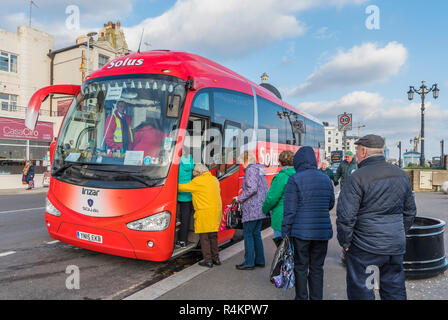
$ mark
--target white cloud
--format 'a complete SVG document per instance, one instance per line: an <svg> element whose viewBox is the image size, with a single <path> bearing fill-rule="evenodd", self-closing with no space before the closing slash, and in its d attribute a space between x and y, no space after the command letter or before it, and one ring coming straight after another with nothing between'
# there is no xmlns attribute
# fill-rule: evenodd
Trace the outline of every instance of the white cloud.
<svg viewBox="0 0 448 320"><path fill-rule="evenodd" d="M403 99L386 99L377 93L362 91L355 91L346 95L335 101L328 101L306 102L299 104L298 109L312 114L323 121L327 121L335 125L337 122L337 116L345 112L353 114L353 130L349 134L357 135L357 125L365 125L366 127L361 129L361 136L370 133L385 136L388 146L392 149L397 141L402 141L404 153L405 148L411 149L408 145L409 140L415 136L419 136L421 114L419 101L409 102ZM446 134L448 127L446 120L448 117L448 108L444 108L433 102L429 101L425 103L425 135L426 141L425 152L428 156L431 155L437 156L439 152L439 142ZM397 150L390 151L397 153Z"/></svg>
<svg viewBox="0 0 448 320"><path fill-rule="evenodd" d="M350 4L359 4L367 0L312 0L213 0L178 0L174 6L158 17L146 19L137 25L125 29L128 43L130 48L135 50L138 46L142 29L146 29L144 40L150 42L153 48L181 50L224 57L237 57L263 47L275 41L302 36L306 31L306 26L295 15L301 12L315 7L330 6L341 7Z"/></svg>
<svg viewBox="0 0 448 320"><path fill-rule="evenodd" d="M345 52L341 50L337 54L311 74L304 83L297 87L286 91L288 96L302 96L332 88L346 87L356 85L364 85L372 83L384 81L397 74L406 61L408 54L407 50L402 44L395 42L390 42L384 47L380 47L374 43L366 43L360 46L356 46Z"/></svg>

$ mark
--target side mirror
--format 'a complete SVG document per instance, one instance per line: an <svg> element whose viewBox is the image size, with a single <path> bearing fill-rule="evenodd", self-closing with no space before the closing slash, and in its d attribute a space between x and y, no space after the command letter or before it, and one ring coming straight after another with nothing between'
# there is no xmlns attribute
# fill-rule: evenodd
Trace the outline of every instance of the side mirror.
<svg viewBox="0 0 448 320"><path fill-rule="evenodd" d="M181 97L180 95L168 95L167 98L166 117L169 118L178 118L180 109Z"/></svg>

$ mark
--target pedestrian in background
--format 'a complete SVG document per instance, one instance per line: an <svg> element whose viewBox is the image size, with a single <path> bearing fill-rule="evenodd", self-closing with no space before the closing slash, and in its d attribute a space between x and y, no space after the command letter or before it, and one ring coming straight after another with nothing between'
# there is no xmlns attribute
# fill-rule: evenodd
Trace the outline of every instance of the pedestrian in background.
<svg viewBox="0 0 448 320"><path fill-rule="evenodd" d="M294 166L296 173L288 180L285 191L284 206L284 214L282 226L282 233L290 238L294 247L294 265L296 300L323 300L323 280L324 272L323 268L328 246L328 241L332 238L333 232L329 212L334 207L335 199L333 185L328 176L318 170L315 153L311 147L306 146L299 149L294 156Z"/></svg>
<svg viewBox="0 0 448 320"><path fill-rule="evenodd" d="M385 141L378 135L368 135L355 142L357 149L356 154L359 161L359 169L350 176L340 194L337 207L337 237L340 245L346 253L347 274L346 278L348 300L375 300L374 288L368 288L366 282L371 273L365 268L369 266L376 266L379 270L379 293L382 300L395 299L406 300L405 276L403 266L403 258L406 248L406 241L405 234L411 228L416 212L416 206L410 181L407 173L395 166L386 162L383 151Z"/></svg>
<svg viewBox="0 0 448 320"><path fill-rule="evenodd" d="M205 259L199 263L199 265L211 268L213 264L217 265L221 264L219 257L217 234L222 216L222 206L219 181L211 174L206 166L202 164L197 164L194 168L192 181L186 184L180 184L178 188L180 192L190 192L192 195L192 200L194 208L194 223L195 233L199 234L202 254Z"/></svg>
<svg viewBox="0 0 448 320"><path fill-rule="evenodd" d="M320 171L327 175L333 183L334 179L334 174L332 170L328 167L328 162L324 160L321 165Z"/></svg>
<svg viewBox="0 0 448 320"><path fill-rule="evenodd" d="M245 173L242 185L242 194L233 199L241 204L242 210L242 216L244 243L245 251L244 262L235 267L240 270L252 270L256 266L261 267L265 267L265 261L263 244L261 236L262 219L266 218L262 210L262 206L267 194L268 188L267 181L265 176L266 172L264 165L256 163L256 157L252 152L246 151L239 157L239 162L242 163Z"/></svg>
<svg viewBox="0 0 448 320"><path fill-rule="evenodd" d="M192 197L191 193L187 192L178 192L178 213L176 219L176 226L180 226L179 228L177 240L176 245L182 248L186 247L191 215L193 211ZM178 183L180 184L184 184L188 183L192 180L194 167L193 158L189 151L189 147L184 146L182 150L182 155L180 159Z"/></svg>
<svg viewBox="0 0 448 320"><path fill-rule="evenodd" d="M296 173L293 164L294 152L287 150L280 152L279 158L279 162L281 166L281 170L274 177L272 181L265 200L262 207L262 210L265 215L271 212L271 227L274 232L273 240L276 246L278 247L282 240L282 235L281 230L283 218L284 202L284 193L287 182L290 177Z"/></svg>
<svg viewBox="0 0 448 320"><path fill-rule="evenodd" d="M22 182L25 184L28 184L28 188L25 190L30 190L34 188L34 167L31 162L32 161L27 160L25 166L23 170Z"/></svg>
<svg viewBox="0 0 448 320"><path fill-rule="evenodd" d="M347 179L357 168L357 161L358 160L354 159L354 155L352 152L348 151L346 154L345 159L346 160L342 161L337 169L334 178L335 187L339 184L339 180L340 180L341 188L342 189L344 184Z"/></svg>

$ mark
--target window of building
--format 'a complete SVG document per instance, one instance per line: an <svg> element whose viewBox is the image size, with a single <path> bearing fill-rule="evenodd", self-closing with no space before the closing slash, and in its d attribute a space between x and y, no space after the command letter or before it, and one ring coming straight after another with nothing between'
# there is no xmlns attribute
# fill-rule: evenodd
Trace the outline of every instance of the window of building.
<svg viewBox="0 0 448 320"><path fill-rule="evenodd" d="M13 54L7 53L9 52L0 51L0 71L10 72L17 73L18 71L18 56Z"/></svg>
<svg viewBox="0 0 448 320"><path fill-rule="evenodd" d="M0 139L0 175L21 174L27 157L27 153L29 154L29 158L35 167L35 174L44 173L47 169L44 160L49 150L50 142L36 141L31 141L27 144L27 140L7 139Z"/></svg>
<svg viewBox="0 0 448 320"><path fill-rule="evenodd" d="M331 138L329 136L328 141L328 143L331 143Z"/></svg>
<svg viewBox="0 0 448 320"><path fill-rule="evenodd" d="M106 55L99 54L98 59L98 68L100 69L106 65L109 61L109 57L105 56Z"/></svg>
<svg viewBox="0 0 448 320"><path fill-rule="evenodd" d="M11 112L17 111L17 95L13 95L2 93L0 93L0 109L3 111L13 111Z"/></svg>
<svg viewBox="0 0 448 320"><path fill-rule="evenodd" d="M335 141L336 145L337 144L339 143L337 138Z"/></svg>

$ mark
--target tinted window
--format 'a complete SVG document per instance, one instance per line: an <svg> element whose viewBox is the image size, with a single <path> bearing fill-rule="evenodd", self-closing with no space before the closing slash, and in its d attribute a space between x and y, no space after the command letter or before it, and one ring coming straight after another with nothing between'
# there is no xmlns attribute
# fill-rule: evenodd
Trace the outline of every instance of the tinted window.
<svg viewBox="0 0 448 320"><path fill-rule="evenodd" d="M195 98L193 104L193 108L208 111L210 110L210 105L209 100L210 102L209 96L209 92L205 91L207 92L202 92L195 96Z"/></svg>
<svg viewBox="0 0 448 320"><path fill-rule="evenodd" d="M253 127L254 112L253 111L253 97L245 94L227 90L216 89L213 92L214 122L222 126L227 119L241 124L241 128L243 131Z"/></svg>
<svg viewBox="0 0 448 320"><path fill-rule="evenodd" d="M291 131L291 127L287 119L286 112L287 110L276 104L261 97L257 96L258 112L258 126L260 130L258 136L260 140L264 140L263 135L265 133L266 141L271 142L277 142L282 144L286 144L288 139L288 134L293 135L289 132ZM278 130L277 137L275 135L275 130Z"/></svg>

